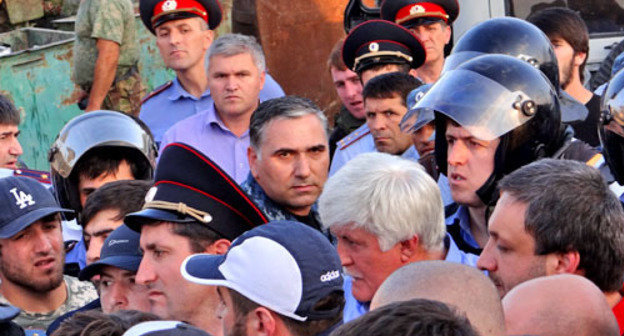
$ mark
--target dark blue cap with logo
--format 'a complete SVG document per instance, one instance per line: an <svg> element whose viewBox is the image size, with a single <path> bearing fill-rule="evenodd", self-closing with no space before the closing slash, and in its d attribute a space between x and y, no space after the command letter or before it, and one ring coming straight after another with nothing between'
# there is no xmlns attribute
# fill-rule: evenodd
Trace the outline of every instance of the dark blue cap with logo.
<svg viewBox="0 0 624 336"><path fill-rule="evenodd" d="M140 234L125 225L121 225L110 234L105 241L102 247L100 260L89 265L80 272L79 280L89 280L95 275L100 273L101 269L105 266L113 266L128 271L134 272L138 271L142 256L139 243L140 239Z"/></svg>
<svg viewBox="0 0 624 336"><path fill-rule="evenodd" d="M182 264L181 273L186 280L199 284L223 286L235 290L252 301L282 315L301 321L327 319L337 316L342 310L342 306L315 309L315 305L322 299L335 292L342 292L343 280L341 273L341 263L335 248L323 234L307 225L293 221L274 221L247 231L235 240L225 255L196 254L188 257Z"/></svg>
<svg viewBox="0 0 624 336"><path fill-rule="evenodd" d="M73 213L73 210L61 208L58 204L52 193L44 186L36 180L30 178L15 176L8 176L10 177L0 178L0 191L3 195L0 202L0 238L10 238L38 220L51 214L64 212Z"/></svg>

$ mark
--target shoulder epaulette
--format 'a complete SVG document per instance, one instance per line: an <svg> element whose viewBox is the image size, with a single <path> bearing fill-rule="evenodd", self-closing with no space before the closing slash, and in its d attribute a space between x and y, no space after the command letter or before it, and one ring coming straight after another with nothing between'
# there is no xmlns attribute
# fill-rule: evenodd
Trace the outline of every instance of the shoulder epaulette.
<svg viewBox="0 0 624 336"><path fill-rule="evenodd" d="M27 169L18 169L14 170L14 176L21 176L31 178L36 180L43 184L51 184L50 174L48 171L44 171Z"/></svg>
<svg viewBox="0 0 624 336"><path fill-rule="evenodd" d="M343 150L345 149L362 138L370 133L370 130L363 132L359 130L356 130L345 137L339 141L337 142L339 150Z"/></svg>
<svg viewBox="0 0 624 336"><path fill-rule="evenodd" d="M168 88L173 84L173 81L168 81L168 82L160 86L155 89L145 97L141 100L141 105L143 104L150 99L155 96L162 92Z"/></svg>

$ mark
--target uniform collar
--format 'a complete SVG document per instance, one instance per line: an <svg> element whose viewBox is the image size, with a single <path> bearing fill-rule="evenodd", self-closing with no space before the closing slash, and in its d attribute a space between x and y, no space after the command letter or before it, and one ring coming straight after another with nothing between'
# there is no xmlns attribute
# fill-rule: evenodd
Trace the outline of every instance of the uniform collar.
<svg viewBox="0 0 624 336"><path fill-rule="evenodd" d="M177 100L183 98L188 98L194 100L199 100L199 99L186 91L182 86L177 77L172 81L171 92L168 98L168 99L173 100ZM200 99L206 98L211 96L210 91L211 90L207 89L206 90L202 95Z"/></svg>

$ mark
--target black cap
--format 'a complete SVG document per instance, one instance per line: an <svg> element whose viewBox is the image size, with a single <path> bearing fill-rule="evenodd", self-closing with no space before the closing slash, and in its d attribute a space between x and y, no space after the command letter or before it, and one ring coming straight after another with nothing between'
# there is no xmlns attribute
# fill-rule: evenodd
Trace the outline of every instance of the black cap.
<svg viewBox="0 0 624 336"><path fill-rule="evenodd" d="M415 69L421 66L425 62L426 56L425 50L419 39L412 33L408 30L398 25L388 21L382 20L371 20L354 27L345 40L342 50L343 61L348 68L358 73L378 64L409 64L411 68Z"/></svg>
<svg viewBox="0 0 624 336"><path fill-rule="evenodd" d="M139 6L141 18L145 26L155 35L155 28L167 21L199 17L206 21L210 29L215 30L222 20L222 10L218 0L141 0Z"/></svg>
<svg viewBox="0 0 624 336"><path fill-rule="evenodd" d="M225 238L232 240L249 229L268 222L267 218L263 213L233 179L211 160L193 147L180 143L173 143L165 147L157 167L154 185L147 194L143 210L127 215L124 222L133 230L140 231L141 225L148 222L163 221L182 223L200 222L205 224Z"/></svg>
<svg viewBox="0 0 624 336"><path fill-rule="evenodd" d="M443 21L450 25L455 21L459 14L459 5L457 0L385 0L381 7L381 17L386 20L396 23L409 28L413 26L430 22Z"/></svg>

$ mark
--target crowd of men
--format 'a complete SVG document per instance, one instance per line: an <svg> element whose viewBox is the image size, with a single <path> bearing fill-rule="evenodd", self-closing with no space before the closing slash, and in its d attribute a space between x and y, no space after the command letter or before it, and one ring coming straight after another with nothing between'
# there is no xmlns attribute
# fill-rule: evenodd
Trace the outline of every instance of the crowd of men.
<svg viewBox="0 0 624 336"><path fill-rule="evenodd" d="M624 335L624 72L616 72L601 96L583 88L583 71L588 51L588 31L577 13L561 7L533 13L528 19L498 18L479 23L464 34L446 57L459 7L455 0L387 0L380 6L381 17L353 27L327 57L327 68L343 106L330 133L325 113L309 99L286 95L267 72L263 50L254 38L237 34L213 35L223 15L218 0L140 0L142 22L154 34L164 62L177 76L134 105L140 77L130 54L135 46L123 15L129 0L84 1L80 4L77 47L76 75L85 76L86 112L66 124L49 150L50 173L18 168L20 113L7 97L0 96L0 258L0 335L205 335L224 336L247 335L309 336L318 335Z"/></svg>

